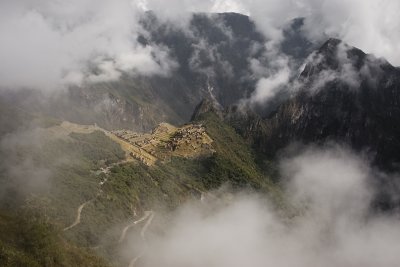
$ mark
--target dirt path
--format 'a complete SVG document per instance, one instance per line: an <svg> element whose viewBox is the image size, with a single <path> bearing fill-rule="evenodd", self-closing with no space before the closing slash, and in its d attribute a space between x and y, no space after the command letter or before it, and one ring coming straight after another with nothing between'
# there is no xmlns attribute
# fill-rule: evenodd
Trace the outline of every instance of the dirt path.
<svg viewBox="0 0 400 267"><path fill-rule="evenodd" d="M142 239L144 243L144 248L140 253L139 255L138 255L130 261L129 266L130 267L134 267L136 262L146 253L147 247L146 233L148 228L151 224L155 214L154 213L153 211L149 211L147 217L145 218L148 218L146 223L143 227L140 233Z"/></svg>
<svg viewBox="0 0 400 267"><path fill-rule="evenodd" d="M152 211L150 211L150 216L148 220L142 229L141 234L142 240L145 241L146 241L146 239L145 235L148 228L151 224L154 217L154 212Z"/></svg>
<svg viewBox="0 0 400 267"><path fill-rule="evenodd" d="M82 205L78 207L77 212L77 216L73 224L63 229L63 231L65 231L69 230L73 228L79 224L81 220L81 214L84 207L88 204L94 200L92 199L88 201L82 204Z"/></svg>
<svg viewBox="0 0 400 267"><path fill-rule="evenodd" d="M96 197L84 203L78 207L77 212L77 216L73 224L63 229L63 231L66 231L71 229L80 224L81 220L81 215L82 211L86 205L93 201L100 195L102 191L101 187L108 181L107 177L106 179L102 181L99 183L100 187ZM113 166L124 164L129 162L129 161L125 159L118 162L114 163L109 166L105 168L99 169L107 175Z"/></svg>
<svg viewBox="0 0 400 267"><path fill-rule="evenodd" d="M146 164L150 166L154 164L156 160L156 158L149 154L144 153L141 149L119 138L111 132L101 128L96 125L81 125L73 123L67 121L63 121L61 125L52 127L48 130L58 136L67 138L71 132L89 134L95 131L101 131L107 136L111 139L118 143L125 152L126 158L110 165L102 168L94 173L103 173L107 175L109 174L111 169L116 166L132 162L136 160L132 155L139 154L144 158ZM63 231L67 231L71 229L80 224L81 220L81 214L85 206L96 199L102 192L101 187L109 180L106 178L99 182L99 189L96 197L84 203L78 207L77 211L77 215L75 220L73 224L63 229ZM124 236L121 236L122 241L130 227L140 222L140 220L132 225L126 227ZM146 216L143 220L147 219L153 212L148 212L144 215Z"/></svg>
<svg viewBox="0 0 400 267"><path fill-rule="evenodd" d="M143 217L138 220L135 221L124 228L122 232L119 240L118 243L121 243L125 238L128 230L133 227L137 224L145 220L150 216L152 215L152 212L150 211L146 211Z"/></svg>

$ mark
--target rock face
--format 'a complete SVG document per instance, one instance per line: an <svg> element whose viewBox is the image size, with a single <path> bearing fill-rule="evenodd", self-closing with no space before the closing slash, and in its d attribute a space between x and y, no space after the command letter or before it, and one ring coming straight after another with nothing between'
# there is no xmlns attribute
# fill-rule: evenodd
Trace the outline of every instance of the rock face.
<svg viewBox="0 0 400 267"><path fill-rule="evenodd" d="M190 115L195 106L204 97L208 95L210 88L217 101L225 107L232 104L252 90L257 81L251 77L251 71L250 58L260 58L265 50L264 45L265 39L248 16L234 13L206 14L194 14L187 29L183 30L172 25L161 22L150 12L143 20L143 26L152 34L144 40L149 43L153 43L168 47L173 58L177 61L178 67L172 76L179 80L181 88L175 88L181 94L188 96L187 100L191 102ZM191 119L187 116L186 120Z"/></svg>
<svg viewBox="0 0 400 267"><path fill-rule="evenodd" d="M210 97L206 97L208 98L204 98L196 107L192 116L191 121L193 121L195 120L203 114L208 112L212 112L216 114L222 119L223 117L223 107L214 99Z"/></svg>
<svg viewBox="0 0 400 267"><path fill-rule="evenodd" d="M384 60L366 54L356 48L350 47L336 39L330 39L310 57L298 80L301 85L296 94L290 99L284 103L272 114L260 122L260 118L256 117L252 119L253 128L243 129L244 134L251 137L255 145L262 151L271 155L291 142L298 141L305 143L324 143L328 141L334 141L346 144L357 150L369 152L376 164L387 169L398 168L397 164L400 160L400 109L400 70L394 67Z"/></svg>
<svg viewBox="0 0 400 267"><path fill-rule="evenodd" d="M139 131L144 131L152 126L153 119L151 117L152 114L147 106L141 106L120 96L114 92L104 92L92 88L85 90L70 90L69 94L71 105L73 105L81 112L85 115L78 118L77 114L70 113L70 115L60 114L60 116L65 116L67 119L76 121L82 123L90 123L94 121L106 128L110 129L117 127L124 128L131 127L131 125L135 125L135 129ZM146 112L149 113L146 119L143 115Z"/></svg>
<svg viewBox="0 0 400 267"><path fill-rule="evenodd" d="M264 50L264 37L257 31L253 22L246 16L231 13L221 14L194 14L188 29L183 30L173 25L159 21L150 11L142 20L142 24L149 34L138 39L143 45L152 44L168 48L170 57L177 63L175 69L167 76L161 76L143 77L127 73L116 82L108 82L90 85L90 88L79 88L73 97L71 102L76 103L76 99L82 99L75 110L93 111L97 109L95 121L84 121L80 123L91 123L96 122L103 127L114 129L124 128L142 132L147 132L160 123L166 121L175 125L187 122L196 106L202 99L211 95L223 106L231 105L253 90L257 80L251 76L251 69L249 58L260 58ZM69 120L80 115L74 113ZM105 95L113 101L104 100ZM85 95L84 99L79 94Z"/></svg>

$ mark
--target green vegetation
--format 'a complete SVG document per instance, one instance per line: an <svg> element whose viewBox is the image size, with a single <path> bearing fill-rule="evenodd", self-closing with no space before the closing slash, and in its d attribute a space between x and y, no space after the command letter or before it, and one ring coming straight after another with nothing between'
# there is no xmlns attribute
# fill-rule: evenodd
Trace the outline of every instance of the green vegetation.
<svg viewBox="0 0 400 267"><path fill-rule="evenodd" d="M88 134L71 133L70 136L77 141L76 148L80 151L82 156L88 159L94 164L95 164L102 160L108 165L109 164L117 162L125 157L125 153L119 145L106 136L103 132L99 131L95 131L94 133Z"/></svg>
<svg viewBox="0 0 400 267"><path fill-rule="evenodd" d="M236 188L242 188L245 186L249 186L254 189L260 190L274 194L276 193L276 187L268 176L265 175L256 163L256 158L254 153L242 137L237 134L233 128L222 122L213 112L209 112L200 115L196 120L205 125L207 132L214 141L214 146L217 152L212 158L205 160L206 167L209 171L204 178L204 182L207 189L218 187L227 182Z"/></svg>
<svg viewBox="0 0 400 267"><path fill-rule="evenodd" d="M126 164L114 167L108 177L108 180L102 188L102 194L97 197L94 202L90 204L85 208L85 212L82 223L71 231L71 237L78 243L94 246L98 245L102 238L108 239L114 243L119 236L120 232L112 236L105 237L105 234L110 228L116 225L124 225L133 215L133 210L136 210L139 214L147 210L160 208L172 210L187 200L194 195L200 196L199 192L205 190L202 184L201 175L205 173L204 167L198 162L181 158L172 158L170 163L165 164L161 164L154 167L148 167L139 163Z"/></svg>
<svg viewBox="0 0 400 267"><path fill-rule="evenodd" d="M60 238L61 229L73 222L76 216L76 208L87 200L95 198L98 193L100 177L93 172L102 166L123 159L125 155L120 147L101 132L95 132L91 134L71 134L71 139L56 139L52 138L36 142L26 142L26 136L22 136L20 141L14 146L12 151L2 151L2 157L9 159L3 163L0 169L2 207L7 210L28 211L30 215L17 220L21 216L1 216L1 227L2 232L0 248L0 266L106 266L100 261L95 260L92 255ZM18 181L9 176L10 170L26 168L25 163L30 162L26 177L19 177ZM48 176L39 186L34 179L44 179L43 175ZM35 173L38 173L37 177L29 177Z"/></svg>
<svg viewBox="0 0 400 267"><path fill-rule="evenodd" d="M49 188L33 194L26 194L24 201L19 202L19 209L33 212L34 216L43 220L35 222L23 221L27 226L21 227L39 235L32 235L32 239L23 242L32 246L23 247L19 244L1 242L1 254L5 266L14 264L24 266L23 263L17 263L16 259L24 260L32 266L65 266L59 264L64 263L68 266L81 266L70 262L68 254L79 253L75 258L79 260L79 255L91 259L86 250L91 247L97 247L97 251L116 266L126 264L118 260L118 239L123 228L131 222L135 213L139 216L147 210L156 210L171 211L192 198L199 199L202 193L219 188L227 183L234 189L248 188L266 193L279 202L280 191L263 172L257 164L255 155L247 143L228 125L224 123L213 113L201 114L196 123L204 124L207 132L214 141L213 146L217 152L211 156L195 159L172 157L169 161L149 167L139 162L126 163L113 165L108 174L100 172L100 168L122 161L125 155L120 146L99 131L88 134L71 133L68 139L47 139L41 146L27 147L22 146L17 148L16 159L22 162L28 157L32 158L35 167L48 170L50 174L48 182ZM78 207L88 201L82 212L80 223L67 231L60 231L74 222ZM46 265L47 254L51 265ZM10 236L10 241L15 240L15 236ZM36 258L43 260L35 262ZM75 244L79 249L70 244Z"/></svg>
<svg viewBox="0 0 400 267"><path fill-rule="evenodd" d="M163 209L172 210L191 198L199 198L202 192L216 189L225 184L230 184L234 189L247 188L268 193L275 201L280 201L280 191L262 171L255 162L255 157L248 145L231 127L223 123L214 114L210 113L200 118L200 122L204 124L214 141L214 146L217 152L212 156L194 160L174 157L167 163L160 163L153 167L148 167L140 163L133 163L115 166L107 178L108 180L102 188L102 194L86 207L81 224L74 228L68 235L78 243L88 246L96 246L103 242L116 242L120 232L109 233L110 228L118 224L122 229L132 217L134 209L139 214L145 211L159 207Z"/></svg>
<svg viewBox="0 0 400 267"><path fill-rule="evenodd" d="M75 247L68 244L60 238L56 231L51 224L45 222L20 213L15 215L7 215L0 212L0 266L7 267L13 267L17 266L24 267L68 267L72 266L81 267L101 267L109 266L105 261L96 256L92 253Z"/></svg>

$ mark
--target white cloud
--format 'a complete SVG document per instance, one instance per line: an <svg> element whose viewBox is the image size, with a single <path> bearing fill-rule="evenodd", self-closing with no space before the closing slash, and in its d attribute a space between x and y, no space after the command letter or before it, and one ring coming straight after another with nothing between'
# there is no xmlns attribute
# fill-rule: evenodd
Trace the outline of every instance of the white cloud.
<svg viewBox="0 0 400 267"><path fill-rule="evenodd" d="M167 218L173 218L167 223L170 227L161 235L147 232L148 247L140 261L140 266L151 267L181 267L185 266L234 267L250 266L254 267L277 266L295 267L322 266L326 267L377 266L389 267L397 265L400 259L397 249L400 236L400 227L397 219L389 215L374 215L369 209L373 193L368 183L373 173L367 163L353 153L341 148L321 149L312 148L297 155L281 160L281 170L288 180L285 196L290 203L298 208L295 216L287 217L273 208L263 197L246 194L231 195L226 193L219 201L189 204Z"/></svg>
<svg viewBox="0 0 400 267"><path fill-rule="evenodd" d="M224 12L233 12L248 15L248 12L245 7L241 2L233 0L216 0L211 8L211 12L217 12L215 13Z"/></svg>
<svg viewBox="0 0 400 267"><path fill-rule="evenodd" d="M321 34L323 33L329 36L337 36L351 45L356 46L366 51L388 59L392 64L400 65L400 49L398 45L400 38L400 17L397 15L400 10L400 2L395 0L354 0L348 1L344 0L326 1L303 1L308 7L306 25L308 33L315 38L320 38Z"/></svg>
<svg viewBox="0 0 400 267"><path fill-rule="evenodd" d="M271 99L288 84L292 73L290 65L290 59L281 53L276 43L272 42L266 43L266 51L261 58L250 58L250 66L254 77L258 79L255 90L248 99L245 99L241 101L240 105L245 105L262 104L267 102Z"/></svg>
<svg viewBox="0 0 400 267"><path fill-rule="evenodd" d="M108 1L110 0L58 1L43 0L33 3L30 0L8 2L4 1L0 3L0 62L0 87L22 87L51 89L71 82L75 83L84 81L89 72L88 66L99 68L98 77L92 78L100 80L118 77L116 72L129 71L140 74L166 74L174 65L167 56L167 49L154 46L144 47L137 43L136 39L141 30L138 21L140 13L128 0Z"/></svg>
<svg viewBox="0 0 400 267"><path fill-rule="evenodd" d="M137 43L136 37L142 30L138 23L138 19L144 10L153 10L162 19L168 20L184 26L190 17L189 12L238 12L249 14L256 23L258 28L268 37L275 46L282 40L282 28L294 17L306 17L306 33L313 39L320 39L326 36L335 36L368 52L385 57L393 64L400 64L400 18L398 14L400 10L400 2L396 0L336 0L330 1L308 0L208 0L204 1L184 0L173 0L169 1L159 0L83 0L59 1L42 0L36 1L23 0L19 1L1 1L0 6L0 87L22 87L49 88L85 81L89 71L87 65L98 67L98 77L90 76L89 80L101 80L118 77L121 72L128 71L144 75L167 74L176 66L168 56L168 48L155 46L143 47Z"/></svg>
<svg viewBox="0 0 400 267"><path fill-rule="evenodd" d="M308 57L302 67L302 71L306 71L302 75L308 75L305 80L306 85L300 81L294 86L295 90L299 88L306 88L311 94L316 93L325 87L327 83L340 81L342 84L347 85L349 90L358 90L362 81L367 81L372 84L376 84L376 76L381 70L379 65L380 61L375 58L366 56L364 63L358 71L354 65L354 59L349 58L348 53L352 48L343 43L339 43L336 48L336 50L332 56L334 61L335 59L338 65L336 69L333 65L327 65L325 61L326 60L325 55L315 52ZM370 75L371 69L374 69L375 77Z"/></svg>
<svg viewBox="0 0 400 267"><path fill-rule="evenodd" d="M274 97L282 88L284 86L289 82L290 75L290 71L288 67L284 67L274 74L266 78L261 78L257 83L255 92L252 95L249 101L252 103L262 103L266 102Z"/></svg>
<svg viewBox="0 0 400 267"><path fill-rule="evenodd" d="M188 12L210 12L214 11L221 12L238 12L248 14L252 18L263 33L275 41L279 41L282 37L282 28L292 19L298 17L306 17L306 30L311 39L317 39L326 38L326 36L342 38L346 42L376 55L385 57L394 64L400 64L400 49L398 45L400 38L400 18L398 14L400 10L400 2L396 0L333 0L329 1L311 0L211 0L204 1L182 0L163 1L159 0L146 0L147 7L164 17L176 18Z"/></svg>

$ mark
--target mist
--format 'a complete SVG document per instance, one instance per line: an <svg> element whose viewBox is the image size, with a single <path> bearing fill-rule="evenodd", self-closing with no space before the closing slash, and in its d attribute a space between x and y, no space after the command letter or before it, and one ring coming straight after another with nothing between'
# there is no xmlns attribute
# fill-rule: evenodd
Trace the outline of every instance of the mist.
<svg viewBox="0 0 400 267"><path fill-rule="evenodd" d="M105 251L119 263L131 263L146 267L259 267L263 266L310 267L398 266L400 261L398 245L400 238L400 226L398 214L378 212L374 206L379 193L398 204L398 177L378 172L365 156L340 146L312 147L286 154L279 159L280 184L272 190L283 190L279 198L248 190L238 192L224 188L208 193L187 185L160 185L155 177L142 176L162 189L150 193L149 184L137 182L142 173L148 174L148 167L140 169L125 181L126 191L120 192L119 183L109 183L104 199L102 186L109 178L109 169L130 162L117 159L112 164L91 152L94 145L78 147L80 143L51 129L64 120L85 124L95 124L106 129L131 128L146 131L162 121L177 124L187 122L197 101L207 95L227 106L235 104L272 109L268 104L283 92L295 93L303 88L315 93L338 80L342 89L356 90L366 83L378 84L381 66L389 63L400 66L400 2L396 0L167 0L19 0L0 2L0 99L2 106L0 145L0 175L3 181L0 191L0 208L12 210L27 207L44 210L60 229L71 229L67 223L88 203L94 204L83 209L82 230L66 233L78 241L70 246L89 246L100 255ZM298 58L283 51L286 29L298 18L305 19L299 31L314 49L331 37L343 40L334 56L339 66L338 70L326 66L306 84L299 79L308 64L323 64L323 59L317 52ZM245 51L225 56L222 44L234 43L236 37L225 21L214 14L221 12L235 12L248 15L256 37L243 37L249 44ZM178 72L180 59L170 50L180 49L181 41L176 42L177 48L163 45L150 35L157 34L157 27L166 31L159 34L182 34L191 52L186 56L189 80ZM213 43L189 25L196 12L208 18L224 41ZM170 202L192 199L175 210L148 210L147 196L152 194L167 198L171 187ZM347 54L352 45L378 57L367 56L363 66L356 68ZM104 238L96 236L100 229L111 226L110 235ZM246 164L239 156L252 152L243 139L244 154L239 154L234 160ZM389 109L388 114L376 114L392 120L394 112ZM218 89L218 80L239 82L223 85ZM120 209L114 219L108 213L115 207ZM94 158L79 157L87 150ZM382 177L391 183L376 185ZM152 13L157 19L157 23L151 24ZM236 175L223 171L230 179ZM98 223L99 229L89 228ZM239 61L231 60L238 55Z"/></svg>
<svg viewBox="0 0 400 267"><path fill-rule="evenodd" d="M0 67L0 87L8 89L25 88L55 90L70 85L80 85L86 82L95 82L113 80L117 80L123 72L145 75L166 75L174 66L173 61L169 59L168 49L151 45L145 46L139 44L136 39L142 30L138 22L140 15L134 5L125 0L111 1L104 0L98 1L87 0L83 1L51 1L43 0L35 2L23 0L15 2L1 1L0 6L0 59L2 63Z"/></svg>
<svg viewBox="0 0 400 267"><path fill-rule="evenodd" d="M266 36L265 52L261 59L252 57L247 58L251 65L252 76L258 80L251 96L241 101L241 104L253 106L267 103L285 89L286 84L301 73L302 69L299 69L299 62L282 51L281 45L285 38L284 29L296 18L304 18L304 24L299 31L309 40L318 46L331 37L338 38L349 44L379 57L383 57L396 66L400 62L398 49L400 22L396 14L400 11L400 4L393 0L381 1L361 1L357 0L347 1L338 0L334 1L293 0L281 1L272 0L264 1L253 0L249 1L222 0L214 1L182 1L178 0L165 2L156 0L144 0L139 2L142 9L154 11L162 20L172 22L184 28L188 23L190 17L188 12L236 12L248 15L255 23L258 30ZM343 78L355 86L359 81L350 79L354 76L351 68L345 70L337 77L330 73L325 73L327 77L321 77L321 85L335 78ZM212 46L207 49L212 51Z"/></svg>
<svg viewBox="0 0 400 267"><path fill-rule="evenodd" d="M172 215L164 234L157 234L149 229L146 235L146 241L136 241L136 254L131 254L132 258L138 255L140 251L146 251L139 260L141 266L152 267L167 266L216 266L221 267L250 266L397 266L400 259L398 252L398 241L400 237L400 228L397 217L387 214L378 214L370 209L375 193L370 183L375 173L365 158L339 146L327 148L316 148L310 147L295 155L287 156L280 161L280 170L283 176L285 205L287 209L277 209L275 204L263 196L247 192L231 194L226 192L218 195L218 200L211 198L187 204Z"/></svg>
<svg viewBox="0 0 400 267"><path fill-rule="evenodd" d="M2 160L0 164L0 177L4 179L0 191L0 201L2 205L5 197L17 202L20 196L29 196L33 194L40 194L46 192L50 187L50 178L53 174L51 168L40 163L39 159L40 155L38 152L42 150L46 140L46 135L42 129L32 127L27 129L23 129L4 135L0 140L0 153Z"/></svg>
<svg viewBox="0 0 400 267"><path fill-rule="evenodd" d="M247 0L243 1L229 0L188 1L175 0L166 2L158 0L142 0L134 2L144 10L153 10L158 14L167 19L172 19L188 12L236 12L248 15L255 21L258 27L270 40L277 42L283 39L283 29L290 20L300 17L305 17L305 26L304 31L312 41L319 40L327 37L337 37L366 51L386 58L394 64L400 64L398 43L400 36L399 32L400 22L397 13L400 9L400 2L393 0L366 1L358 0L346 1L342 0L326 1L304 0L286 0L282 1L274 0Z"/></svg>
<svg viewBox="0 0 400 267"><path fill-rule="evenodd" d="M71 85L116 80L124 73L139 75L159 75L168 76L178 65L169 53L168 47L161 47L151 43L144 45L137 41L138 36L147 34L139 22L145 11L152 10L161 21L168 21L182 28L187 27L193 12L236 12L248 15L256 23L257 27L266 37L267 57L269 61L282 63L282 54L279 45L284 39L283 30L292 19L305 17L304 25L301 30L311 42L319 42L329 37L337 37L368 52L387 59L394 64L399 64L400 60L398 44L400 40L400 20L398 16L400 5L396 0L364 1L358 0L342 1L287 0L283 1L271 0L265 1L253 0L239 1L233 0L181 1L138 0L98 1L89 0L81 1L53 1L43 0L35 2L25 0L0 3L0 87L10 89L19 88L56 89ZM287 63L274 71L264 71L257 88L256 100L262 99L282 84L278 81L287 76Z"/></svg>

